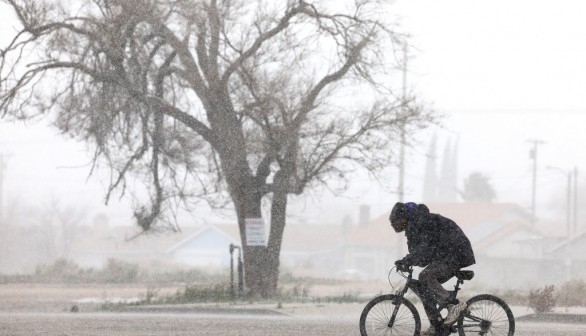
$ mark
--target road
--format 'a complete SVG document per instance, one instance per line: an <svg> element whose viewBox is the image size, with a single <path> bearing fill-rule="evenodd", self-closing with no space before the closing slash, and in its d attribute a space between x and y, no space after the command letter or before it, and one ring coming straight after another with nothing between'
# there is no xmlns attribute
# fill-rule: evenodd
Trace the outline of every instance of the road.
<svg viewBox="0 0 586 336"><path fill-rule="evenodd" d="M175 336L191 335L286 336L316 335L323 336L358 335L357 321L340 318L329 320L322 316L314 318L302 317L254 315L230 315L220 314L214 315L131 313L0 313L0 336L30 336L34 335L53 336ZM579 324L518 323L515 335L522 336L544 335L553 336L581 336L586 334L586 325Z"/></svg>

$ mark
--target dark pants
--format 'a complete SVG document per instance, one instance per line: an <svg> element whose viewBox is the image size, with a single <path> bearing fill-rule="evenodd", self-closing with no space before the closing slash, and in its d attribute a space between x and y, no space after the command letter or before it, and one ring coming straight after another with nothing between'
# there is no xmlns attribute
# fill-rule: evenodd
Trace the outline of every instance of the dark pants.
<svg viewBox="0 0 586 336"><path fill-rule="evenodd" d="M449 298L450 292L441 285L450 279L455 276L455 272L461 268L445 262L431 262L419 275L419 281L414 283L411 289L412 289L421 300L427 315L430 321L438 321L442 318L437 309L437 303L443 303Z"/></svg>

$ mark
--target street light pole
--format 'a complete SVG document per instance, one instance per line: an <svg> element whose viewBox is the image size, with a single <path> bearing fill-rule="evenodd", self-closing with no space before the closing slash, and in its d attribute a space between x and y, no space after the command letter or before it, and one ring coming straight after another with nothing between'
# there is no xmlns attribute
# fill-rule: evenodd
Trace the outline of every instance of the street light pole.
<svg viewBox="0 0 586 336"><path fill-rule="evenodd" d="M573 206L574 204L573 211L573 235L576 236L579 234L578 225L578 218L577 220L578 212L578 169L576 166L574 169L574 189Z"/></svg>
<svg viewBox="0 0 586 336"><path fill-rule="evenodd" d="M528 140L534 145L530 152L530 157L533 161L533 170L532 189L531 212L531 222L533 227L535 227L536 217L536 191L537 169L537 154L538 146L545 143L541 140L533 139L535 140Z"/></svg>

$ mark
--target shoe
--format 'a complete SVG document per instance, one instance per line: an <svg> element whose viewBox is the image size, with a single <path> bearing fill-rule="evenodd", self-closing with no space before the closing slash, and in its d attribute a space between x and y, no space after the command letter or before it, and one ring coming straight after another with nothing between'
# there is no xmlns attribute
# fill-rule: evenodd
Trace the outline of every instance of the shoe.
<svg viewBox="0 0 586 336"><path fill-rule="evenodd" d="M468 305L464 302L462 302L454 305L450 305L446 308L448 308L448 314L444 320L444 324L449 325L455 323L459 318L463 311L464 312Z"/></svg>
<svg viewBox="0 0 586 336"><path fill-rule="evenodd" d="M432 326L431 325L428 329L420 333L420 336L434 336L436 331L434 327Z"/></svg>

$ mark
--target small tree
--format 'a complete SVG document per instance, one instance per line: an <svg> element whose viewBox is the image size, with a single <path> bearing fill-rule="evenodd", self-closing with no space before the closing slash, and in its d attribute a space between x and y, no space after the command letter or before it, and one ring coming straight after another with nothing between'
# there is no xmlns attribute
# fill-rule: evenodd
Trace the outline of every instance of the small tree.
<svg viewBox="0 0 586 336"><path fill-rule="evenodd" d="M52 199L45 205L37 209L37 215L33 217L33 221L37 235L38 242L37 246L42 257L42 262L51 262L59 258L68 258L69 256L71 247L79 234L79 226L85 216L83 211L75 209L69 206L62 206L59 201Z"/></svg>
<svg viewBox="0 0 586 336"><path fill-rule="evenodd" d="M490 181L489 177L479 172L474 172L466 178L464 182L464 189L460 194L465 202L492 202L496 197L496 192Z"/></svg>

